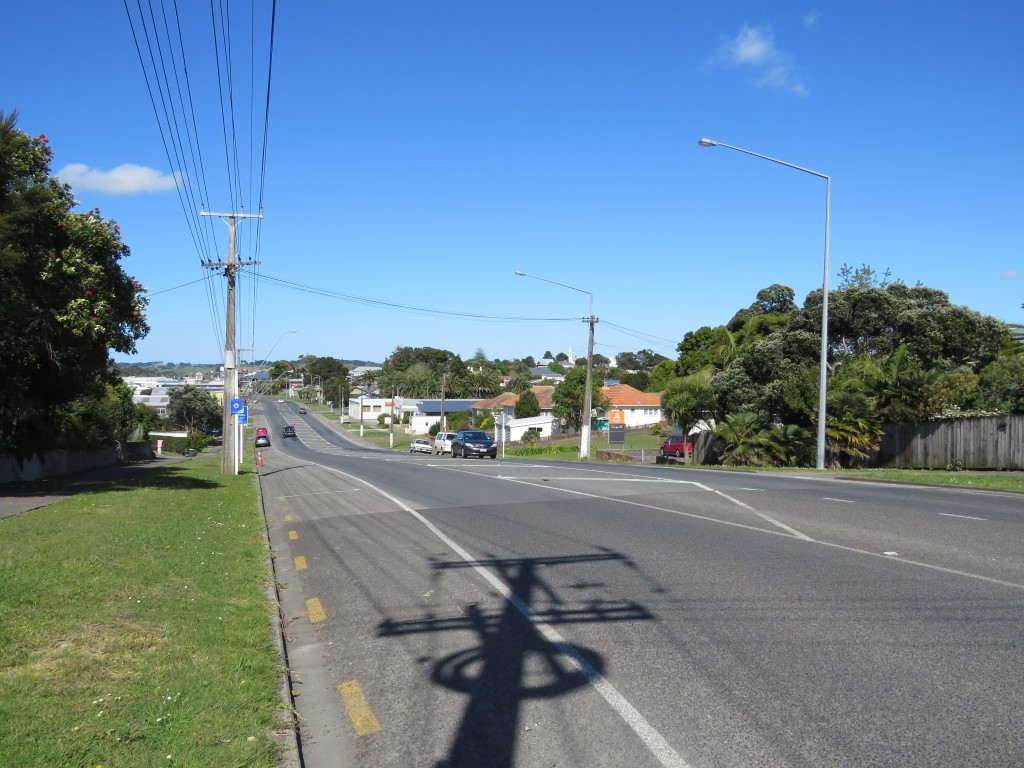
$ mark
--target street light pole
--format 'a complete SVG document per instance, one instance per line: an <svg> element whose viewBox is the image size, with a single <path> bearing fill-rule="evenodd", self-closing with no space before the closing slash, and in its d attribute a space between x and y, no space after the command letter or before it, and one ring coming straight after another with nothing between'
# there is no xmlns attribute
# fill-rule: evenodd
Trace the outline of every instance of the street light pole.
<svg viewBox="0 0 1024 768"><path fill-rule="evenodd" d="M556 285L589 295L589 316L582 321L589 324L589 334L583 410L583 418L581 422L581 438L579 458L584 461L590 461L591 433L592 389L592 379L594 335L594 328L598 320L593 313L593 294L588 291L566 284L522 272L516 271L515 276L527 277Z"/></svg>
<svg viewBox="0 0 1024 768"><path fill-rule="evenodd" d="M824 179L826 183L824 255L821 341L820 350L818 423L816 463L817 469L825 469L826 411L827 379L828 325L829 290L828 286L829 274L830 239L830 197L831 179L828 175L768 156L706 138L701 138L698 143L704 147L720 146L763 159Z"/></svg>

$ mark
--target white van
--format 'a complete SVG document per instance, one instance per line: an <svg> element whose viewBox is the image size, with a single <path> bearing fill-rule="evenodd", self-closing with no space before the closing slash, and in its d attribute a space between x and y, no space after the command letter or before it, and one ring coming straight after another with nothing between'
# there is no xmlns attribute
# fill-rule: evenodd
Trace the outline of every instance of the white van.
<svg viewBox="0 0 1024 768"><path fill-rule="evenodd" d="M434 447L434 455L449 453L451 453L452 448L451 444L457 433L447 432L440 432L435 436Z"/></svg>

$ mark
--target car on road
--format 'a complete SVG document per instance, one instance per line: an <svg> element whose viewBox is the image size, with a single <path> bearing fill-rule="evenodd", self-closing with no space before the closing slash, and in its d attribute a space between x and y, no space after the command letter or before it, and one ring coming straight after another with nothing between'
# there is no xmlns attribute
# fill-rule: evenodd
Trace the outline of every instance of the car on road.
<svg viewBox="0 0 1024 768"><path fill-rule="evenodd" d="M305 407L301 407L297 410L300 415L308 413Z"/></svg>
<svg viewBox="0 0 1024 768"><path fill-rule="evenodd" d="M412 440L410 444L410 453L423 453L430 454L433 452L433 448L429 440L421 438L417 438Z"/></svg>
<svg viewBox="0 0 1024 768"><path fill-rule="evenodd" d="M257 427L255 433L257 437L263 435L268 435L269 433L267 427Z"/></svg>
<svg viewBox="0 0 1024 768"><path fill-rule="evenodd" d="M446 432L438 432L434 441L434 454L440 454L451 453L451 448L452 440L456 437L456 433Z"/></svg>
<svg viewBox="0 0 1024 768"><path fill-rule="evenodd" d="M265 434L257 435L255 439L255 448L270 447L271 443L269 435Z"/></svg>
<svg viewBox="0 0 1024 768"><path fill-rule="evenodd" d="M277 401L278 403L282 403L285 401L282 399L278 399Z"/></svg>
<svg viewBox="0 0 1024 768"><path fill-rule="evenodd" d="M662 456L669 457L669 456L682 457L687 451L687 440L686 436L680 434L678 435L671 435L666 441L661 444L660 449Z"/></svg>
<svg viewBox="0 0 1024 768"><path fill-rule="evenodd" d="M285 425L282 430L282 438L296 438L297 436L296 431L294 426L290 425Z"/></svg>
<svg viewBox="0 0 1024 768"><path fill-rule="evenodd" d="M472 456L482 457L487 455L492 459L496 459L497 446L493 439L485 432L481 430L464 430L457 433L451 444L451 451L452 457L459 457L468 458Z"/></svg>

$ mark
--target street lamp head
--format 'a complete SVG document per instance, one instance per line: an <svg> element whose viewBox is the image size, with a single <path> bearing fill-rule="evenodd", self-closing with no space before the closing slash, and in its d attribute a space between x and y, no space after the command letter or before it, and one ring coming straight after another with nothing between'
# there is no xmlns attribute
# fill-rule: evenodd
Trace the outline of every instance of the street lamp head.
<svg viewBox="0 0 1024 768"><path fill-rule="evenodd" d="M713 147L718 145L718 143L710 139L706 138L701 138L698 143L700 146L707 147Z"/></svg>

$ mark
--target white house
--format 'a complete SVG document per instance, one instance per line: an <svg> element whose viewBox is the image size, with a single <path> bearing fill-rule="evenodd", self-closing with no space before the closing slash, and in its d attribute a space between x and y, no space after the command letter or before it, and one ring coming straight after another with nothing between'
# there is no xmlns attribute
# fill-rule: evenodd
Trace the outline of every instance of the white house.
<svg viewBox="0 0 1024 768"><path fill-rule="evenodd" d="M601 387L601 391L610 403L609 410L617 410L625 412L625 428L637 428L655 425L664 419L661 403L661 393L653 393L643 392L629 385L621 384Z"/></svg>

